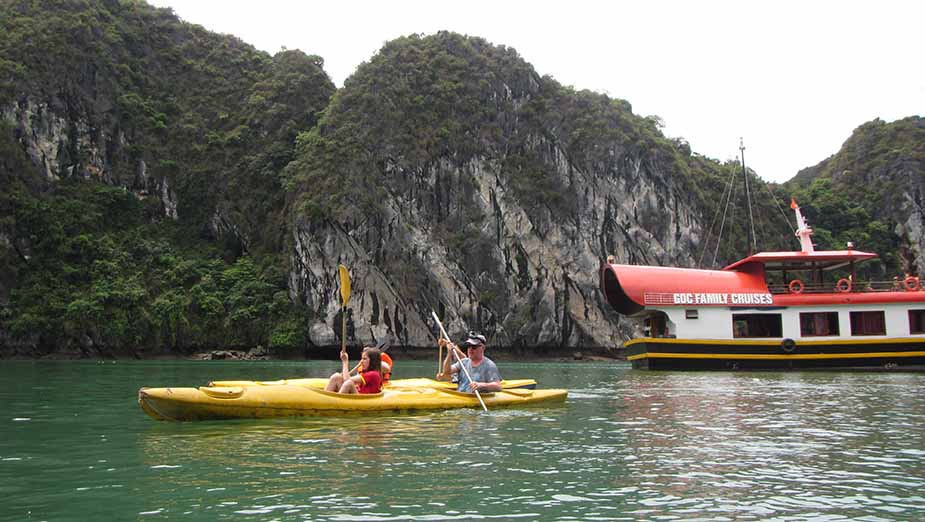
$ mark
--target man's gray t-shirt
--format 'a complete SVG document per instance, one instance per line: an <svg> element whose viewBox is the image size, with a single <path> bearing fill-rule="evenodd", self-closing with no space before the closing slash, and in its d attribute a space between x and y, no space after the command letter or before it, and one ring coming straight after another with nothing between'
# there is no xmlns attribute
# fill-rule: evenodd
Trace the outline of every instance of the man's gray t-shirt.
<svg viewBox="0 0 925 522"><path fill-rule="evenodd" d="M469 384L469 380L465 372L459 368L462 363L473 380L480 383L501 381L502 379L499 370L493 361L484 356L482 361L477 367L473 367L469 358L462 359L461 363L458 362L452 365L452 371L458 371L458 391L465 392L471 392Z"/></svg>

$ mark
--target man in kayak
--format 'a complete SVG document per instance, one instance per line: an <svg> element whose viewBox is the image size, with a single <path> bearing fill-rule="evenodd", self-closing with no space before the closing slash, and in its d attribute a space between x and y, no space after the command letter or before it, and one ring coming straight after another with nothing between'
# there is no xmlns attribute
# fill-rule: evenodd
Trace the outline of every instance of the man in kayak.
<svg viewBox="0 0 925 522"><path fill-rule="evenodd" d="M443 371L437 374L437 380L449 380L454 375L458 376L458 391L472 393L476 391L483 392L496 392L502 389L500 372L492 360L484 356L484 351L486 347L486 338L482 335L474 332L470 332L464 344L468 352L464 355L456 344L444 339L440 339L441 346L449 346L448 354L443 363Z"/></svg>
<svg viewBox="0 0 925 522"><path fill-rule="evenodd" d="M368 348L363 350L357 375L351 377L348 362L349 357L346 351L341 351L342 372L332 374L326 387L326 391L350 394L372 394L381 392L382 381L381 356L379 349L374 348Z"/></svg>

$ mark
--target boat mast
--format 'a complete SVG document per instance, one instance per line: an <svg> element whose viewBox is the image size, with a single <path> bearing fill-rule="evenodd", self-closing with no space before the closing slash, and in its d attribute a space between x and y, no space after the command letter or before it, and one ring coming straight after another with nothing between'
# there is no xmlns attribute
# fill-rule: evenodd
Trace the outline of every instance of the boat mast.
<svg viewBox="0 0 925 522"><path fill-rule="evenodd" d="M740 136L740 149L742 172L744 183L745 195L747 204L748 216L748 222L749 226L747 232L747 256L751 256L757 249L756 237L755 236L753 215L748 180L747 171L745 166L744 153L745 148L743 138Z"/></svg>
<svg viewBox="0 0 925 522"><path fill-rule="evenodd" d="M810 253L814 252L814 247L811 238L813 232L803 217L799 207L794 198L791 198L791 207L795 213L797 225L797 230L794 235L799 238L802 252L806 253ZM849 248L853 247L853 243Z"/></svg>

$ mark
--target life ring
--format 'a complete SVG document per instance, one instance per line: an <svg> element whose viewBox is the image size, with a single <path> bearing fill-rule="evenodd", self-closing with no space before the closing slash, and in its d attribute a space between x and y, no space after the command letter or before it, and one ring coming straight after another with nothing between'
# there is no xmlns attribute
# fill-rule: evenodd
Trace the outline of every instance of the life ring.
<svg viewBox="0 0 925 522"><path fill-rule="evenodd" d="M919 289L919 279L914 276L907 276L903 281L904 288L908 291L913 291Z"/></svg>
<svg viewBox="0 0 925 522"><path fill-rule="evenodd" d="M801 294L804 289L804 283L800 280L796 279L789 282L789 291L794 294Z"/></svg>
<svg viewBox="0 0 925 522"><path fill-rule="evenodd" d="M784 352L789 354L794 352L796 348L795 340L789 338L785 338L781 343L781 347Z"/></svg>
<svg viewBox="0 0 925 522"><path fill-rule="evenodd" d="M848 278L843 278L838 280L835 286L836 291L843 293L850 292L852 288L852 283Z"/></svg>

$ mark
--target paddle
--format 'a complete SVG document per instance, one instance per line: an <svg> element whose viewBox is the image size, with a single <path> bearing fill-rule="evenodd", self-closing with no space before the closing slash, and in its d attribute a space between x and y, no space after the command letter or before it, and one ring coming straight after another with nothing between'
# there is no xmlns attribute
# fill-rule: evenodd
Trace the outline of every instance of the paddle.
<svg viewBox="0 0 925 522"><path fill-rule="evenodd" d="M346 318L347 304L349 300L351 291L349 273L347 268L343 264L339 265L340 291L343 305L342 310L342 352L346 352Z"/></svg>
<svg viewBox="0 0 925 522"><path fill-rule="evenodd" d="M440 373L442 370L443 360L443 356L442 352L443 352L442 344L439 343L439 338L438 341L438 352L437 369L437 373ZM442 338L442 334L440 338L441 340Z"/></svg>
<svg viewBox="0 0 925 522"><path fill-rule="evenodd" d="M463 365L458 353L451 348L447 348L455 355L457 361L464 372L470 383L474 382L464 364ZM439 327L443 338L450 340L437 314L432 309L432 315ZM481 405L484 411L488 411L487 407L482 399L478 390L473 390Z"/></svg>

